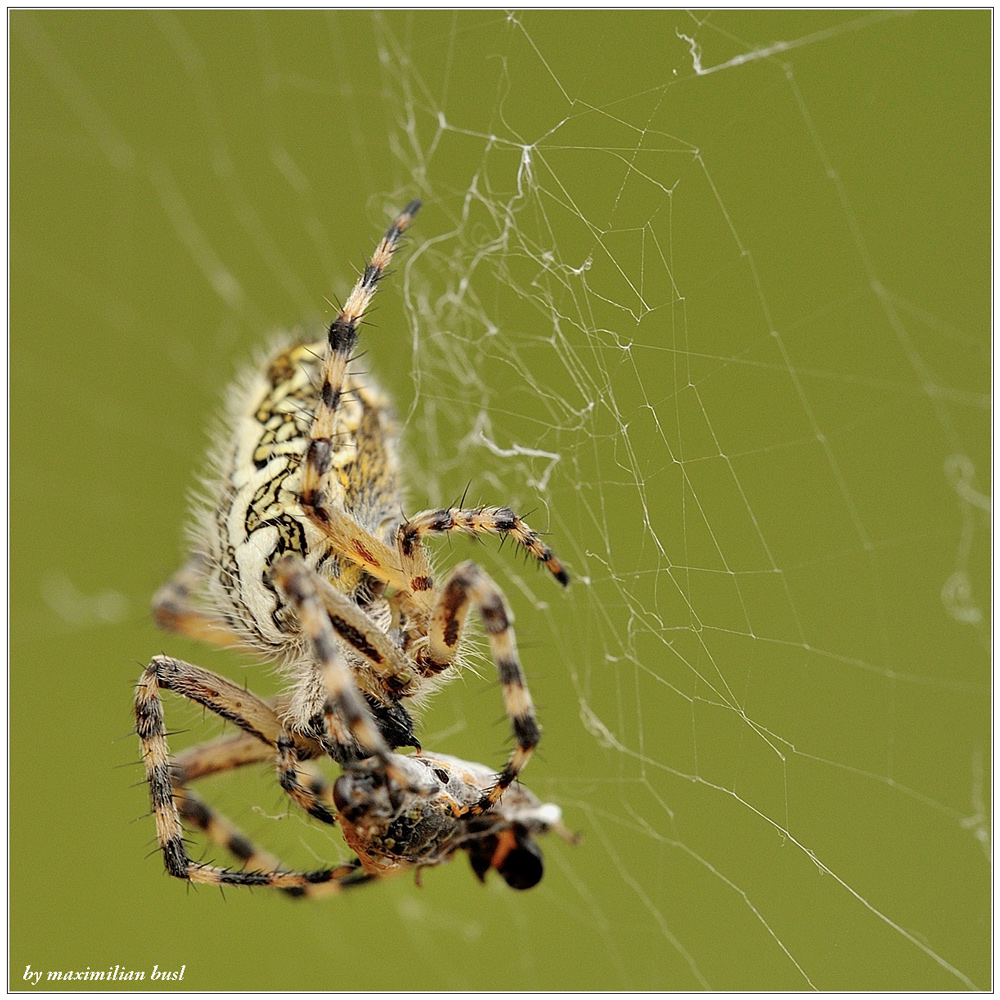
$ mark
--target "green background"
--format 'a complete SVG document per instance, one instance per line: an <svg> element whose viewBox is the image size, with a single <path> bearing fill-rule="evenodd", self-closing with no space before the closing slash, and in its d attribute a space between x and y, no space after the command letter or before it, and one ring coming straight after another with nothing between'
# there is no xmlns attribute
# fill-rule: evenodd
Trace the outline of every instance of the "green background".
<svg viewBox="0 0 1000 1000"><path fill-rule="evenodd" d="M32 969L185 968L186 989L691 989L953 989L990 987L990 136L990 13L823 13L232 14L12 13L10 69L11 357L10 986ZM277 329L328 318L392 213L414 195L426 204L364 335L365 359L405 418L410 512L461 496L527 510L576 577L568 593L489 541L474 552L507 591L546 737L524 780L584 834L578 847L548 839L546 879L527 894L476 883L464 861L331 900L296 904L277 894L188 890L161 873L130 719L131 685L151 655L168 650L269 692L277 682L264 666L155 631L148 598L180 561L188 493L196 487L208 422L230 377ZM342 858L345 847L289 810L267 770L215 780L207 796L291 865ZM420 724L425 746L492 763L503 760L506 733L490 664L477 652L472 671L436 698ZM172 700L167 709L178 747L216 732L199 713ZM437 542L442 565L468 557L469 542Z"/></svg>

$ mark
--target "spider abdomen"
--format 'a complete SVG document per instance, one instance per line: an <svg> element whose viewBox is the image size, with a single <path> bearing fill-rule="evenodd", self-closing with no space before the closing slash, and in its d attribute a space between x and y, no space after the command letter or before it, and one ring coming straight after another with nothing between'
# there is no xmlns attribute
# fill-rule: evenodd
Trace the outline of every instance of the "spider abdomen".
<svg viewBox="0 0 1000 1000"><path fill-rule="evenodd" d="M208 598L225 622L249 644L265 652L288 651L300 644L298 629L290 626L287 610L269 575L272 562L284 553L294 552L342 592L352 596L367 580L360 566L337 555L328 538L307 515L302 506L303 461L309 446L310 430L319 401L324 343L285 346L234 389L226 415L227 441L215 452L213 494L219 498L201 538L214 569L208 582ZM384 538L399 515L395 426L386 397L365 379L348 373L340 396L331 443L330 468L324 486L329 500L377 538Z"/></svg>

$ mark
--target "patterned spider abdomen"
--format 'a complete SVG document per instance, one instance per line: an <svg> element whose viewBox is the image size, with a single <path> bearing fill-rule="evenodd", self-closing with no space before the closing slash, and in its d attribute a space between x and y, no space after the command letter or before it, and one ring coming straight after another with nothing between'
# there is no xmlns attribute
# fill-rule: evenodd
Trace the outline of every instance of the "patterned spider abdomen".
<svg viewBox="0 0 1000 1000"><path fill-rule="evenodd" d="M230 628L248 644L264 652L295 655L303 641L270 577L271 564L283 553L295 553L340 591L368 603L370 579L360 565L337 555L332 540L307 517L302 505L303 462L319 398L325 342L290 345L273 356L269 363L248 373L233 391L225 418L231 436L213 456L218 478L210 493L220 498L214 509L205 513L199 540L212 568L208 582L208 599ZM348 373L337 406L328 474L323 482L328 502L380 539L387 537L393 521L398 521L400 506L397 482L396 427L384 395L361 377ZM388 617L388 609L369 606L367 610L376 620Z"/></svg>

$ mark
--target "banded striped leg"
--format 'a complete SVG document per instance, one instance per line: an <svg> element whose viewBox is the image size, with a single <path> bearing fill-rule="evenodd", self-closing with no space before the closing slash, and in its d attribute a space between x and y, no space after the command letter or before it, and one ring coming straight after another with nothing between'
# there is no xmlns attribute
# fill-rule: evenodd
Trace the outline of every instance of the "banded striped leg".
<svg viewBox="0 0 1000 1000"><path fill-rule="evenodd" d="M275 713L261 700L211 673L168 657L156 657L146 669L137 686L135 699L136 727L140 740L160 848L168 874L197 884L261 886L288 890L296 894L309 894L312 886L344 883L355 876L354 868L347 866L310 872L234 870L192 861L186 850L178 807L159 690L164 687L204 705L235 724L253 739L270 744L282 727ZM216 748L214 764L205 764L211 753L202 759L202 767L219 766L225 755ZM224 825L215 829L219 836L230 836ZM211 826L211 816L201 815L201 819ZM188 752L188 761L196 760L198 755ZM303 746L299 752L310 754L309 746ZM189 806L189 812L198 813L197 806ZM182 792L181 799L187 799L189 793ZM247 845L238 845L245 853Z"/></svg>
<svg viewBox="0 0 1000 1000"><path fill-rule="evenodd" d="M381 628L361 608L317 574L311 574L319 598L326 610L329 621L337 636L363 660L367 668L359 666L352 677L360 687L382 735L391 748L406 746L420 747L411 717L401 700L412 693L419 679L408 660ZM341 744L346 748L352 742L346 738Z"/></svg>
<svg viewBox="0 0 1000 1000"><path fill-rule="evenodd" d="M328 344L323 363L322 381L303 469L301 501L305 513L319 529L327 533L340 551L355 554L372 576L399 587L398 567L393 571L394 556L391 551L355 525L356 531L351 530L350 519L333 508L323 488L329 471L338 411L348 364L357 342L358 327L391 258L421 204L417 199L407 205L389 228L328 331Z"/></svg>
<svg viewBox="0 0 1000 1000"><path fill-rule="evenodd" d="M273 563L271 574L275 584L292 606L303 630L310 640L315 653L317 666L305 667L313 673L297 691L290 710L293 728L307 736L317 739L343 764L353 757L375 757L397 795L410 790L408 778L393 764L391 749L382 734L343 657L327 612L318 594L322 579L296 555L285 555ZM279 760L279 779L288 792L302 804L303 786L297 782L294 766L298 758L292 745L292 735L286 732L278 742ZM333 822L332 815L319 803L314 803L315 810L308 808L311 814L326 822Z"/></svg>
<svg viewBox="0 0 1000 1000"><path fill-rule="evenodd" d="M180 818L191 826L201 830L212 841L225 849L243 864L245 870L255 872L274 872L284 870L284 866L274 855L252 844L248 837L229 820L202 800L198 795L183 787L175 787L173 796Z"/></svg>
<svg viewBox="0 0 1000 1000"><path fill-rule="evenodd" d="M376 683L363 684L364 690L377 699L384 699L387 688L400 698L412 694L418 679L412 667L402 652L359 605L337 590L326 580L315 573L314 582L318 596L326 610L330 623L339 637L366 662ZM362 672L360 680L367 680Z"/></svg>
<svg viewBox="0 0 1000 1000"><path fill-rule="evenodd" d="M425 590L431 587L427 578L426 559L422 551L422 539L428 535L458 532L473 536L488 534L511 538L548 569L559 583L566 587L570 580L569 574L538 534L510 509L503 507L483 507L474 509L452 508L422 512L409 519L397 529L397 542L404 568L410 573L412 590Z"/></svg>
<svg viewBox="0 0 1000 1000"><path fill-rule="evenodd" d="M473 562L465 562L454 569L441 589L431 613L428 635L429 668L437 670L446 669L454 660L467 614L473 603L477 608L490 644L501 686L507 715L510 720L516 743L515 749L495 784L472 812L480 813L495 805L524 768L540 738L541 732L517 653L511 614L501 591L490 577Z"/></svg>
<svg viewBox="0 0 1000 1000"><path fill-rule="evenodd" d="M271 874L294 875L271 853L258 847L226 817L205 803L199 796L187 789L179 788L175 790L175 799L181 818L189 825L202 831L208 839L225 849L243 864L243 872L257 876ZM334 894L347 887L367 881L372 877L361 871L360 861L356 858L333 868L310 873L301 873L308 879L303 885L275 885L287 894L296 897L313 897Z"/></svg>
<svg viewBox="0 0 1000 1000"><path fill-rule="evenodd" d="M158 625L167 630L222 647L240 645L240 640L222 622L205 610L191 603L191 595L200 584L206 572L206 559L200 555L195 555L165 584L155 593L153 601L153 616Z"/></svg>

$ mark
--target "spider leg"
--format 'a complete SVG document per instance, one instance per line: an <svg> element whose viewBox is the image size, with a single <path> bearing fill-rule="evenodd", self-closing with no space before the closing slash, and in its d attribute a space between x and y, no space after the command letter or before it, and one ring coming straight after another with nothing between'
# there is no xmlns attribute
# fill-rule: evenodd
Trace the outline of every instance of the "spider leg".
<svg viewBox="0 0 1000 1000"><path fill-rule="evenodd" d="M205 575L206 559L199 554L194 556L165 584L155 594L152 602L154 619L161 628L221 647L241 645L240 639L228 629L220 619L191 602L191 596Z"/></svg>
<svg viewBox="0 0 1000 1000"><path fill-rule="evenodd" d="M282 724L273 708L252 693L226 679L207 670L174 658L162 655L153 658L140 679L136 695L137 727L142 737L143 710L146 704L159 700L158 689L163 687L203 706L227 721L231 722L250 737L273 748L282 732ZM317 756L315 745L305 738L299 739L299 752L305 757Z"/></svg>
<svg viewBox="0 0 1000 1000"><path fill-rule="evenodd" d="M312 644L316 660L305 667L309 671L293 698L290 714L292 728L321 742L329 753L343 765L361 755L374 757L382 774L390 781L396 795L420 790L411 788L407 778L393 762L391 749L382 734L343 657L327 612L319 596L321 578L297 556L289 554L277 559L271 569L275 584L292 606L302 627ZM285 790L317 818L331 823L333 815L297 780L295 764L300 755L292 734L285 732L277 742L279 778Z"/></svg>
<svg viewBox="0 0 1000 1000"><path fill-rule="evenodd" d="M445 669L454 662L465 621L470 607L475 604L488 638L501 685L507 715L510 720L516 743L515 749L494 785L472 812L479 813L496 804L526 765L540 738L540 729L518 656L512 625L512 617L501 590L489 576L473 562L464 562L453 570L439 592L431 612L428 633L428 668L437 671Z"/></svg>
<svg viewBox="0 0 1000 1000"><path fill-rule="evenodd" d="M300 758L295 748L293 739L287 731L279 739L277 746L277 765L278 781L282 788L297 805L314 818L329 825L336 824L336 815L331 806L322 800L322 796L315 791L311 781L304 783L300 776L303 772L299 769Z"/></svg>
<svg viewBox="0 0 1000 1000"><path fill-rule="evenodd" d="M248 765L275 761L276 746L263 742L246 732L238 732L197 745L172 756L170 767L175 792L193 781ZM297 783L302 789L306 811L310 811L314 805L333 805L333 786L325 777L311 770L305 762L324 753L321 743L298 735L293 743L293 760L297 762L296 777L305 773L306 781ZM286 699L280 699L279 704L283 705Z"/></svg>
<svg viewBox="0 0 1000 1000"><path fill-rule="evenodd" d="M185 823L202 831L208 839L225 849L243 864L242 870L256 876L273 874L285 877L292 875L301 875L304 883L296 885L273 885L289 895L297 897L328 895L369 880L360 870L361 864L357 857L333 868L309 873L297 873L290 870L275 856L257 846L226 817L188 789L177 787L173 793L180 816ZM332 786L327 793L332 797Z"/></svg>
<svg viewBox="0 0 1000 1000"><path fill-rule="evenodd" d="M159 689L164 687L199 703L239 726L247 738L272 746L281 733L281 724L273 710L258 698L210 672L168 657L155 657L138 682L135 699L136 729L140 738L159 844L168 874L199 884L262 886L288 890L297 895L310 893L311 887L341 882L356 875L353 865L308 872L273 870L233 870L191 861L184 842L181 814L185 810L189 819L213 826L212 814L200 811L187 791L177 786L197 770L202 775L247 761L250 754L242 740L215 741L188 752L171 765ZM233 840L237 831L220 818L213 828L238 855L258 853L244 841ZM296 750L307 757L316 753L306 740Z"/></svg>
<svg viewBox="0 0 1000 1000"><path fill-rule="evenodd" d="M327 611L318 593L323 581L299 556L285 555L275 561L270 572L275 585L291 606L315 653L316 663L310 662L303 668L309 672L292 703L289 716L294 729L315 736L315 727L325 718L325 728L333 730L332 735L343 744L344 727L366 756L371 755L388 764L392 752L382 736L343 656Z"/></svg>
<svg viewBox="0 0 1000 1000"><path fill-rule="evenodd" d="M171 780L176 789L192 781L248 765L274 761L275 754L274 747L244 731L220 737L195 746L172 756L170 760Z"/></svg>
<svg viewBox="0 0 1000 1000"><path fill-rule="evenodd" d="M379 581L401 589L409 588L409 579L400 567L400 558L397 551L377 539L344 510L332 505L324 498L320 506L310 507L302 496L301 502L305 513L330 541L333 550L345 558L363 567L368 574Z"/></svg>
<svg viewBox="0 0 1000 1000"><path fill-rule="evenodd" d="M181 786L174 786L174 799L180 818L189 825L198 828L212 841L225 849L242 863L246 870L257 872L274 872L286 870L284 865L272 854L252 844L248 837L229 820L193 792Z"/></svg>
<svg viewBox="0 0 1000 1000"><path fill-rule="evenodd" d="M342 513L339 517L324 487L330 468L338 411L348 365L357 341L358 327L391 258L421 204L415 199L409 203L390 226L328 331L328 344L323 361L321 389L311 427L303 467L301 490L301 503L306 516L335 542L339 551L349 554L354 553L369 572L378 579L399 585L392 572L393 557L391 551L358 526Z"/></svg>
<svg viewBox="0 0 1000 1000"><path fill-rule="evenodd" d="M364 672L360 672L360 679L370 681L362 685L368 694L384 702L386 688L399 698L412 694L418 682L418 677L399 648L371 619L359 605L343 594L335 590L331 584L317 574L314 578L317 595L325 608L334 631L352 650L364 659L376 681L366 678Z"/></svg>
<svg viewBox="0 0 1000 1000"><path fill-rule="evenodd" d="M226 817L211 807L194 793L186 789L175 789L175 798L181 818L189 825L202 831L208 839L225 849L243 864L241 870L217 869L225 876L216 883L209 878L204 880L211 884L229 884L258 885L280 889L288 895L299 898L334 894L345 888L362 883L367 880L360 871L360 861L355 859L332 868L308 872L297 872L287 869L277 857L258 847ZM247 881L234 881L235 876L246 875ZM199 866L202 873L213 870L205 866Z"/></svg>
<svg viewBox="0 0 1000 1000"><path fill-rule="evenodd" d="M410 577L410 588L416 591L430 589L426 558L422 551L422 539L429 535L459 532L469 535L491 534L511 538L549 570L560 584L566 586L570 582L569 574L538 534L510 509L503 507L483 507L474 509L454 508L427 511L417 514L398 527L396 534L397 544L404 568Z"/></svg>

